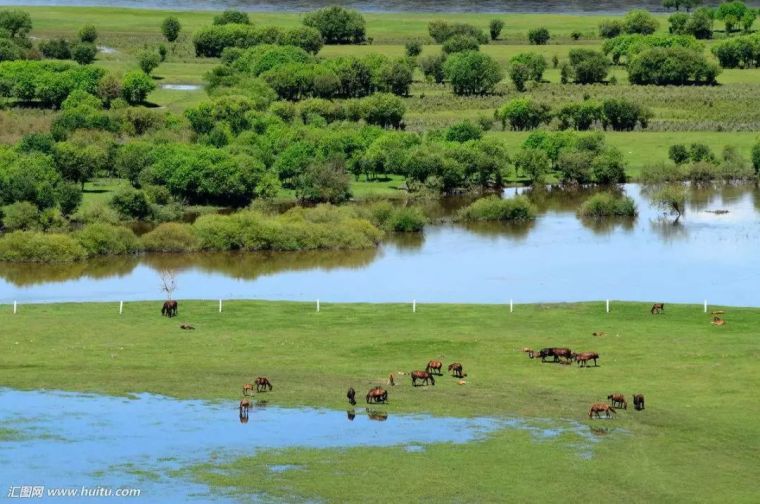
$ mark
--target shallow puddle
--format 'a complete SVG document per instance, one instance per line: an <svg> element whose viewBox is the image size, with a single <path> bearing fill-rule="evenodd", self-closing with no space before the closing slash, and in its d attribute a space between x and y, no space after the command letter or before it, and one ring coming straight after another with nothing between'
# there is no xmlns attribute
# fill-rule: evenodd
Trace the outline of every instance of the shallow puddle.
<svg viewBox="0 0 760 504"><path fill-rule="evenodd" d="M193 91L201 89L201 85L185 84L161 84L160 86L162 89L178 91Z"/></svg>

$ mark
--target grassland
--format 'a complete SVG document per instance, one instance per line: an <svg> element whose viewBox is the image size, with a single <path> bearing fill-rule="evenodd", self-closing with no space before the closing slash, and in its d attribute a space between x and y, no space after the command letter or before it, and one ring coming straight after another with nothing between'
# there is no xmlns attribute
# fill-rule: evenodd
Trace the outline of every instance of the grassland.
<svg viewBox="0 0 760 504"><path fill-rule="evenodd" d="M422 412L437 415L571 419L610 430L593 446L591 459L581 459L573 434L538 442L527 433L505 430L468 445L430 445L421 453L409 453L398 447L333 450L285 450L185 469L188 474L240 497L254 491L289 500L365 501L369 490L373 500L418 502L423 500L484 502L542 500L657 502L753 502L760 409L752 397L760 384L759 353L755 335L760 310L727 308L725 327L713 327L699 306L667 305L666 315L651 317L645 304L612 302L612 313L606 314L602 303L555 305L519 305L511 315L504 306L420 305L414 314L407 305L323 304L320 314L309 303L227 302L221 315L214 302L181 302L179 319L160 318L157 303L128 303L121 317L116 304L22 305L15 317L6 305L0 312L0 344L5 350L0 360L0 385L23 389L58 389L117 394L146 391L186 398L220 399L235 404L242 384L257 375L269 375L275 387L265 398L275 405L343 408L345 389L352 384L360 394L370 386L384 383L388 373L421 368L430 358L464 362L467 385L445 376L433 387L413 389L405 376L390 392L389 414ZM519 349L550 345L600 352L600 367L585 369L530 360ZM615 391L646 394L647 408L644 412L624 411L613 421L588 421L588 405ZM298 464L302 469L271 474L268 464ZM194 323L196 332L180 331L179 321ZM592 337L593 331L606 331L606 336Z"/></svg>

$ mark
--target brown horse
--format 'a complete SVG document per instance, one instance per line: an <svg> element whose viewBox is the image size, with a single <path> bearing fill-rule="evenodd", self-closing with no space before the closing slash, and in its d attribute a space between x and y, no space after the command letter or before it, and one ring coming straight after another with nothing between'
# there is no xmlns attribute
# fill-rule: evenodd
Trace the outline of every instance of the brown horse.
<svg viewBox="0 0 760 504"><path fill-rule="evenodd" d="M435 381L433 375L427 371L423 371L417 370L410 373L412 378L413 386L417 386L417 380L423 381L426 386L429 381L431 385L435 385Z"/></svg>
<svg viewBox="0 0 760 504"><path fill-rule="evenodd" d="M598 367L597 359L599 358L599 354L595 352L584 352L577 354L573 354L573 359L577 362L580 367L587 367L588 361L593 360L595 367Z"/></svg>
<svg viewBox="0 0 760 504"><path fill-rule="evenodd" d="M642 394L634 394L633 396L633 400L634 408L638 411L645 409L644 402L644 395Z"/></svg>
<svg viewBox="0 0 760 504"><path fill-rule="evenodd" d="M376 403L383 403L387 402L388 397L388 393L381 387L377 386L369 390L366 396L366 401L368 404L373 402Z"/></svg>
<svg viewBox="0 0 760 504"><path fill-rule="evenodd" d="M621 407L627 411L627 402L625 399L623 394L614 393L607 396L607 399L611 401L611 405L616 408Z"/></svg>
<svg viewBox="0 0 760 504"><path fill-rule="evenodd" d="M570 362L572 359L572 352L569 348L559 347L554 347L552 348L544 348L539 351L538 355L541 359L542 362L546 362L546 357L552 357L554 363L560 362L560 358L566 359L566 362Z"/></svg>
<svg viewBox="0 0 760 504"><path fill-rule="evenodd" d="M273 388L271 383L267 377L257 377L255 381L257 393L258 392L266 391L267 387L270 392Z"/></svg>
<svg viewBox="0 0 760 504"><path fill-rule="evenodd" d="M463 367L461 363L456 362L451 364L448 367L448 371L452 373L455 377L461 378L464 376L463 373Z"/></svg>
<svg viewBox="0 0 760 504"><path fill-rule="evenodd" d="M248 396L250 391L251 396L254 388L253 384L248 383L243 385L242 390L244 396Z"/></svg>
<svg viewBox="0 0 760 504"><path fill-rule="evenodd" d="M426 371L432 374L434 372L438 375L442 375L442 369L443 365L441 361L435 360L430 360L426 367Z"/></svg>
<svg viewBox="0 0 760 504"><path fill-rule="evenodd" d="M162 316L166 316L170 318L176 316L178 313L178 302L173 300L169 300L164 302L161 312Z"/></svg>
<svg viewBox="0 0 760 504"><path fill-rule="evenodd" d="M605 413L607 418L611 417L611 413L616 413L615 409L611 406L605 403L594 403L591 407L588 414L591 419L594 414L597 418L601 418L600 414Z"/></svg>
<svg viewBox="0 0 760 504"><path fill-rule="evenodd" d="M356 405L355 396L355 391L353 387L349 387L346 396L349 402L352 406Z"/></svg>
<svg viewBox="0 0 760 504"><path fill-rule="evenodd" d="M664 303L654 303L650 311L651 314L661 314L664 310Z"/></svg>

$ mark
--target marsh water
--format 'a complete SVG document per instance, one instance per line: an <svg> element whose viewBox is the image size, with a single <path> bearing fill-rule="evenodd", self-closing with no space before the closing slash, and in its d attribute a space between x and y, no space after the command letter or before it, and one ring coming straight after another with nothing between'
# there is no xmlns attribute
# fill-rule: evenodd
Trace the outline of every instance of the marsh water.
<svg viewBox="0 0 760 504"><path fill-rule="evenodd" d="M136 488L141 490L139 502L227 502L226 498L193 481L186 469L195 464L230 461L236 457L256 455L259 451L297 447L319 449L384 446L402 446L408 451L423 451L429 443L465 443L478 440L500 429L515 429L529 432L536 442L560 436L584 458L592 456L593 446L599 439L588 427L575 421L480 418L457 418L393 414L391 405L368 411L362 408L345 411L309 408L252 407L245 424L240 421L237 403L182 400L148 394L120 397L53 391L22 391L0 388L0 465L4 482L9 484L43 486L47 488ZM275 465L268 468L273 472L300 470L299 466ZM87 498L87 502L109 500Z"/></svg>
<svg viewBox="0 0 760 504"><path fill-rule="evenodd" d="M505 198L524 191L538 206L541 214L534 222L516 225L497 223L466 225L451 222L428 225L422 234L391 236L378 250L156 255L109 258L59 265L0 264L0 302L119 301L161 299L158 269L169 267L177 270L178 299L256 299L351 302L451 302L480 303L580 301L605 299L640 300L664 299L674 302L759 306L760 262L760 192L756 186L725 185L691 190L684 215L676 221L651 205L644 187L632 183L622 189L637 202L639 213L636 219L592 221L577 218L576 208L591 192L582 191L507 189ZM449 216L462 201L445 201L430 210L442 217Z"/></svg>
<svg viewBox="0 0 760 504"><path fill-rule="evenodd" d="M301 12L336 4L357 9L366 12L441 12L486 13L493 12L510 13L589 13L598 14L602 13L619 14L634 8L643 8L653 11L664 11L661 0L486 0L475 1L445 0L251 0L57 0L1 0L0 4L18 5L99 6L183 10L221 10L229 8L254 11L270 11ZM710 6L721 2L708 0L703 3ZM746 4L756 6L757 2L750 0Z"/></svg>

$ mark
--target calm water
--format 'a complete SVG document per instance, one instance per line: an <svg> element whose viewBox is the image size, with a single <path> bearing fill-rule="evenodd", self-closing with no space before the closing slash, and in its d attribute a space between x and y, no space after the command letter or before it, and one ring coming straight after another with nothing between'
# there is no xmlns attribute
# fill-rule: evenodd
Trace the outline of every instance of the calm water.
<svg viewBox="0 0 760 504"><path fill-rule="evenodd" d="M760 248L760 191L755 187L721 186L714 190L692 190L685 215L676 223L651 206L640 185L627 185L624 190L638 202L639 216L634 220L587 222L576 217L575 208L590 193L557 191L530 194L543 211L537 221L524 225L492 224L465 226L454 224L430 225L422 235L395 237L377 250L258 254L153 255L136 258L113 258L66 265L0 264L0 303L162 299L157 270L165 266L177 269L178 299L254 299L389 302L482 302L487 303L573 301L608 299L681 302L760 306L760 263L757 259Z"/></svg>
<svg viewBox="0 0 760 504"><path fill-rule="evenodd" d="M562 0L486 0L476 1L438 0L286 0L279 1L268 0L72 0L0 0L0 4L13 5L99 6L184 10L221 10L228 8L255 11L271 11L302 12L329 5L341 5L367 12L457 12L476 13L480 12L567 13L586 13L590 14L611 13L623 13L633 8L644 8L654 11L664 11L661 0ZM721 2L706 0L703 5L719 4ZM756 6L758 2L749 0L746 4Z"/></svg>
<svg viewBox="0 0 760 504"><path fill-rule="evenodd" d="M579 449L580 458L590 458L594 444L600 440L587 426L573 421L478 418L454 418L392 414L390 406L369 412L360 407L348 412L310 408L292 409L262 406L250 409L248 423L240 423L236 402L215 403L196 400L178 400L145 393L128 398L50 391L18 391L0 388L0 426L11 433L3 435L0 430L0 462L3 484L74 488L140 488L141 494L134 502L229 502L225 497L210 493L208 488L178 476L176 472L194 464L211 462L222 463L235 457L255 455L258 451L294 447L325 449L364 446L405 446L408 451L424 451L426 443L464 443L482 438L499 429L528 430L536 441L567 434L568 445ZM270 466L271 471L301 470L296 466ZM87 499L80 502L109 502L114 498Z"/></svg>

